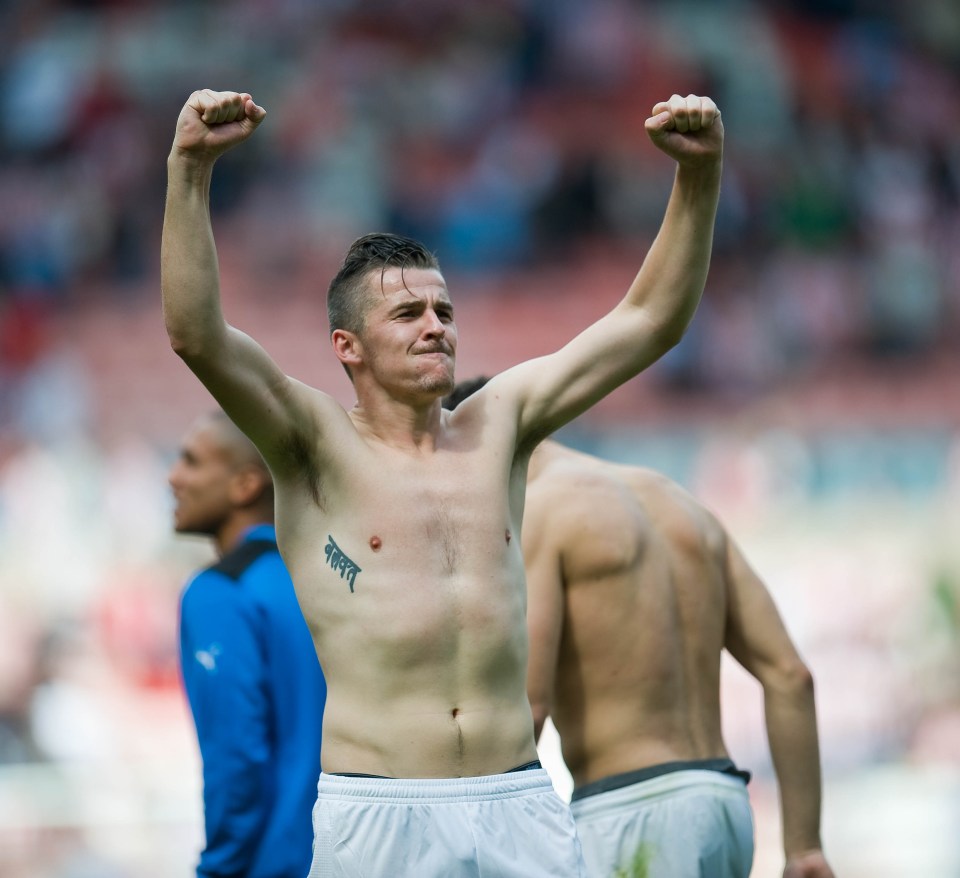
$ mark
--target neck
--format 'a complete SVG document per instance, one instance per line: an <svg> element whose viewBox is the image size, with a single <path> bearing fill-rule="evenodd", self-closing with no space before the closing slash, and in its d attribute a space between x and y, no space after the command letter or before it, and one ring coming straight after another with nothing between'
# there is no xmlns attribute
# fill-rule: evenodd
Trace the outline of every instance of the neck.
<svg viewBox="0 0 960 878"><path fill-rule="evenodd" d="M218 531L214 537L215 546L220 557L233 549L241 540L245 532L258 525L273 525L273 521L268 516L247 514L238 514L231 517Z"/></svg>
<svg viewBox="0 0 960 878"><path fill-rule="evenodd" d="M444 418L440 397L436 397L422 404L413 404L391 398L378 397L357 403L349 414L358 431L391 446L424 449L435 446Z"/></svg>

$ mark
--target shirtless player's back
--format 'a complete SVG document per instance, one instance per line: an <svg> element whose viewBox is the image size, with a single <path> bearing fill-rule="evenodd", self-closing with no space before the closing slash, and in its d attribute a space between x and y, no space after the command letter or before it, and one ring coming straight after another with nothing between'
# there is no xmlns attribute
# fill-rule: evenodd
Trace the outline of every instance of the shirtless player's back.
<svg viewBox="0 0 960 878"><path fill-rule="evenodd" d="M783 802L785 854L790 875L828 878L832 875L820 851L820 769L812 682L767 591L718 520L677 484L649 469L613 464L548 441L536 450L530 464L523 542L528 575L531 654L528 683L538 734L548 714L560 733L563 756L574 780L573 808L590 873L607 875L643 864L648 876L748 876L753 858L753 828L744 775L732 764L721 734L720 669L722 652L726 648L764 687L768 734Z"/></svg>

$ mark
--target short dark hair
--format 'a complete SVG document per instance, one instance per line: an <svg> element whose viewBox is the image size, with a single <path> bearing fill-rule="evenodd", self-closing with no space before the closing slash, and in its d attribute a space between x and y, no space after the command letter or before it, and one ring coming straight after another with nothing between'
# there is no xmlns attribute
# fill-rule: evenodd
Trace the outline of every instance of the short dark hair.
<svg viewBox="0 0 960 878"><path fill-rule="evenodd" d="M330 283L327 295L328 317L331 335L337 328L356 333L363 331L366 313L370 300L370 291L365 282L370 271L379 269L382 275L387 267L430 269L439 269L439 263L435 255L420 242L401 235L380 232L368 234L357 239L350 247L339 270Z"/></svg>
<svg viewBox="0 0 960 878"><path fill-rule="evenodd" d="M486 376L478 376L457 383L451 393L444 397L442 401L443 408L451 410L455 409L461 402L484 386L490 379Z"/></svg>

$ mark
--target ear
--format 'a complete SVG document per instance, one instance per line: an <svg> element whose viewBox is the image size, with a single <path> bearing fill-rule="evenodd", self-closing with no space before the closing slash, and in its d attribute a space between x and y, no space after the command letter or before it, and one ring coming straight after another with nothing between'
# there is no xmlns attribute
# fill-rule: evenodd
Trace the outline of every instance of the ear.
<svg viewBox="0 0 960 878"><path fill-rule="evenodd" d="M244 507L249 506L257 502L265 489L268 482L267 475L257 466L243 466L232 475L230 485L230 500L236 507Z"/></svg>
<svg viewBox="0 0 960 878"><path fill-rule="evenodd" d="M354 367L363 361L362 343L356 334L347 330L337 329L332 332L331 341L335 354L342 364L348 367Z"/></svg>

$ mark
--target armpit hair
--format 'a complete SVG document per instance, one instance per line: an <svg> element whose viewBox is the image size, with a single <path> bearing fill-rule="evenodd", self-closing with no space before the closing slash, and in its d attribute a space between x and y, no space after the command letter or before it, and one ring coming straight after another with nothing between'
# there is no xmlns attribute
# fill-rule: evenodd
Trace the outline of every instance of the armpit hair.
<svg viewBox="0 0 960 878"><path fill-rule="evenodd" d="M302 432L292 431L281 444L281 455L291 461L297 476L306 482L315 503L319 509L325 510L326 504L320 476L320 470L317 464L314 445Z"/></svg>

